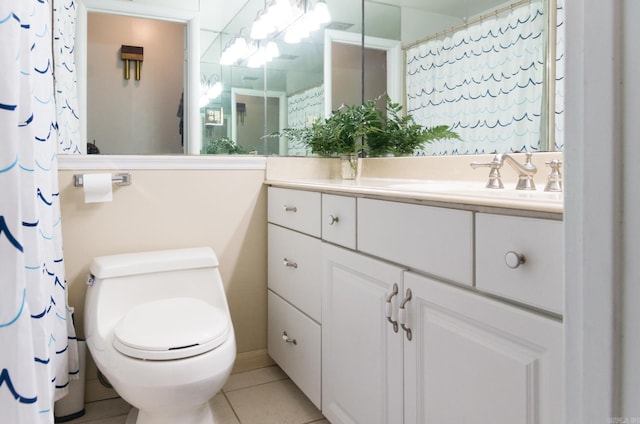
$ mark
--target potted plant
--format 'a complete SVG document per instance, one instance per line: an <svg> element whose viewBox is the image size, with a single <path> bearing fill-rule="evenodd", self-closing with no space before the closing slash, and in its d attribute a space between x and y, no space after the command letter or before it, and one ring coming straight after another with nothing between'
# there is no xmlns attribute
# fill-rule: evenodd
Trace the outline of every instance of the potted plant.
<svg viewBox="0 0 640 424"><path fill-rule="evenodd" d="M309 126L297 128L287 128L275 135L282 135L302 142L311 149L312 153L322 156L332 157L340 157L342 161L343 173L343 178L355 178L357 167L358 154L365 151L366 147L363 141L369 128L366 124L365 108L358 106L344 106L332 113L329 117L315 121Z"/></svg>
<svg viewBox="0 0 640 424"><path fill-rule="evenodd" d="M354 178L358 156L385 156L392 155L396 156L409 155L425 144L440 139L459 138L458 134L445 125L427 128L417 124L411 115L402 116L402 105L392 102L387 95L378 99L367 101L361 105L343 106L326 118L318 120L306 127L285 129L274 135L284 136L301 141L311 149L312 153L322 156L339 156L349 163L352 171L348 178ZM386 108L378 108L378 102L383 98L385 102Z"/></svg>

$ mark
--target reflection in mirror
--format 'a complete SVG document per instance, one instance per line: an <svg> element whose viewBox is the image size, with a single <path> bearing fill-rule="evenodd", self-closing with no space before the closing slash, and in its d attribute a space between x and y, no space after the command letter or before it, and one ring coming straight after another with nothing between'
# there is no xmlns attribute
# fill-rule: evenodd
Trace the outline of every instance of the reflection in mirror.
<svg viewBox="0 0 640 424"><path fill-rule="evenodd" d="M325 84L325 117L342 105L352 105L359 104L364 101L377 99L386 93L395 102L402 103L401 86L402 79L401 66L401 50L399 41L370 36L364 36L364 72L362 68L363 52L361 35L345 32L327 30L325 34L325 65L324 72L325 78L332 84ZM358 80L358 84L353 83Z"/></svg>
<svg viewBox="0 0 640 424"><path fill-rule="evenodd" d="M326 77L324 69L325 29L351 32L358 39L363 28L361 2L346 2L342 0L325 0L332 20L298 44L286 43L283 31L272 36L281 54L263 66L251 67L248 61L222 66L220 59L225 47L239 35L250 36L253 22L265 7L265 0L248 0L241 5L228 4L221 13L208 12L205 4L199 3L206 25L199 32L197 15L198 3L192 0L184 4L187 10L171 10L150 4L168 4L168 0L146 0L145 4L111 0L85 0L78 5L85 4L90 12L109 13L187 23L187 57L185 70L184 135L186 153L196 154L205 149L200 137L234 146L240 140L232 140L232 114L238 111L238 105L232 105L230 89L235 88L286 93L286 126L300 126L326 114L324 103L325 80L333 84L338 76ZM524 143L519 142L507 149L561 150L563 146L562 130L563 58L563 0L527 0L517 7L503 0L429 0L408 2L404 0L386 0L384 4L366 0L364 29L367 36L399 41L407 54L410 50L419 52L432 42L457 38L460 31L483 25L492 20L499 20L514 9L533 4L542 4L544 27L535 49L544 56L543 75L536 74L535 93L526 97L540 103L537 111L523 118L528 122L532 114L537 123L537 133ZM402 87L399 97L409 111L427 125L431 107L425 108L421 103L438 100L416 95L425 87L411 93L408 86L415 90L426 78L424 73L415 73L424 59L419 55L410 63L398 60L399 75L389 78ZM86 42L86 11L78 11L78 78L81 106L87 94L82 91L86 78ZM481 147L480 132L463 137L465 145L441 147L438 152L424 150L421 154L443 154L498 150L498 145L491 141ZM279 154L306 154L306 150L294 145L287 146L277 141ZM150 51L146 48L140 84L144 84L150 67ZM220 111L222 125L211 125L207 120L208 113ZM496 125L494 116L490 113L475 122L489 122L488 129ZM99 147L107 152L105 136L95 137ZM112 68L122 66L116 52L112 52ZM257 151L274 154L274 146L270 146ZM215 16L235 16L229 21L211 18ZM455 124L449 112L437 112ZM81 120L82 133L87 134L86 120ZM148 113L155 107L146 105L140 113ZM175 99L165 102L176 110ZM245 126L252 124L247 120L254 114L246 114ZM264 117L256 125L265 129ZM481 84L475 89L486 92L486 86ZM351 86L360 87L360 80L351 82ZM124 143L129 147L137 145L137 141ZM514 133L522 134L519 122ZM307 4L313 7L318 1L308 0ZM95 136L87 135L87 140L92 141ZM178 117L172 115L173 125ZM474 124L460 123L472 128ZM493 136L500 131L489 131ZM289 0L290 5L300 1ZM547 48L547 38L552 40ZM391 69L387 63L387 75Z"/></svg>
<svg viewBox="0 0 640 424"><path fill-rule="evenodd" d="M449 27L436 26L441 16L422 16L436 31L406 46L406 75L407 111L413 115L417 122L428 127L441 124L449 125L460 134L461 140L442 140L426 146L420 153L430 155L549 150L548 145L554 147L553 139L556 133L547 130L553 124L555 96L547 96L546 92L553 92L555 74L545 72L554 68L557 59L553 48L546 48L547 39L552 40L550 28L555 28L555 21L548 20L550 14L545 12L545 0L523 0L510 4L484 4L491 7L477 16L460 16L462 22ZM447 4L449 14L454 15L457 1L452 1Z"/></svg>
<svg viewBox="0 0 640 424"><path fill-rule="evenodd" d="M145 4L108 0L84 0L78 4L76 51L80 113L88 119L81 119L81 138L96 144L101 154L166 154L199 152L201 133L198 117L198 98L190 93L198 92L200 63L198 59L199 29L197 12L173 9ZM131 69L128 80L125 69Z"/></svg>
<svg viewBox="0 0 640 424"><path fill-rule="evenodd" d="M91 12L88 16L87 61L87 138L104 154L182 154L184 150L182 113L184 33L185 24L179 23L117 15ZM139 47L141 54L126 54L124 45ZM122 59L124 57L136 58L140 60Z"/></svg>
<svg viewBox="0 0 640 424"><path fill-rule="evenodd" d="M533 151L561 149L561 101L554 117L554 101L562 96L562 74L555 75L555 14L546 10L563 11L555 2L564 0L525 0L512 3L501 0L433 0L411 3L389 0L384 3L364 1L365 34L370 39L385 39L400 43L407 56L407 62L387 56L386 65L365 65L365 77L375 69L387 74L387 92L424 126L451 125L462 137L462 141L437 142L417 154L458 154L501 151ZM203 70L207 65L228 84L228 93L234 88L286 92L287 114L286 127L297 127L309 124L342 104L358 104L358 96L332 99L334 91L345 95L344 86L363 90L362 77L356 70L362 55L355 52L340 54L340 49L327 48L327 37L318 32L299 44L286 43L283 37L273 36L281 54L261 68L251 68L248 62L239 61L231 65L219 65L221 52L240 34L249 39L252 24L264 8L264 1L250 0L203 56ZM339 30L352 33L352 40L344 44L361 45L362 11L360 3L327 0L332 20L325 28L325 35ZM451 50L447 43L471 44L468 51L456 50L463 57L472 56L475 61L457 61L460 68L447 67L445 73L440 64L429 64L422 55L427 46L437 45L441 53ZM489 50L476 57L488 37L476 34L481 29L490 33L509 30L508 37L494 40L494 48L510 45L509 56ZM309 150L303 146L279 142L279 155L307 155ZM355 59L354 70L339 66L332 74L331 58L326 52L334 52L339 63L339 56ZM221 98L229 113L236 108L224 92ZM563 57L560 33L557 56L558 60ZM364 98L376 98L380 89L374 89ZM476 101L467 104L453 100L466 98ZM439 104L448 104L451 110L442 109ZM264 118L255 123L264 128ZM558 31L562 30L562 19L558 20ZM480 69L480 74L470 71L473 67ZM400 87L394 96L394 83ZM271 155L275 150L262 148ZM502 85L493 79L502 79ZM424 72L423 66L432 68Z"/></svg>
<svg viewBox="0 0 640 424"><path fill-rule="evenodd" d="M264 134L270 134L278 131L286 126L286 93L270 91L267 92L247 89L232 88L231 104L236 106L232 113L231 123L232 133L232 140L238 140L237 144L244 153L264 155L278 155L280 151L279 139L274 137L264 137Z"/></svg>

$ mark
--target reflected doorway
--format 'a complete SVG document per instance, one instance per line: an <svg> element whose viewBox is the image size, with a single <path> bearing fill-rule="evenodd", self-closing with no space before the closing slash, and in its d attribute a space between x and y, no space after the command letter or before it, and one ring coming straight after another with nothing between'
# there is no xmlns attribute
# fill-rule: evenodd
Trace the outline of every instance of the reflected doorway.
<svg viewBox="0 0 640 424"><path fill-rule="evenodd" d="M332 86L332 110L336 110L342 105L357 105L362 103L362 87L364 87L364 101L373 100L387 93L387 50L365 48L365 70L363 86L352 82L362 80L362 51L361 46L335 42L332 48L332 57L333 77L331 82ZM387 103L382 98L378 104L383 110Z"/></svg>
<svg viewBox="0 0 640 424"><path fill-rule="evenodd" d="M246 152L259 155L277 155L287 153L285 142L277 137L262 137L266 134L277 132L286 127L287 111L286 93L280 92L267 92L256 90L232 88L231 98L232 118L232 139Z"/></svg>
<svg viewBox="0 0 640 424"><path fill-rule="evenodd" d="M325 104L324 112L326 117L330 116L333 111L342 104L356 105L362 103L362 38L360 34L334 30L325 30L324 58ZM402 57L401 42L394 40L366 36L364 40L365 54L365 73L364 80L365 100L377 98L380 94L386 93L393 102L403 104L402 89ZM348 89L350 94L346 95L344 91Z"/></svg>

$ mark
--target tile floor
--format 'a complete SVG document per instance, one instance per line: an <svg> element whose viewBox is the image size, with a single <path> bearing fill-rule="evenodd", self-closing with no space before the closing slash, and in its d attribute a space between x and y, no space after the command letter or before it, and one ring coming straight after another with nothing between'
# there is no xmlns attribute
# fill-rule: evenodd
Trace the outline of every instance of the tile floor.
<svg viewBox="0 0 640 424"><path fill-rule="evenodd" d="M216 424L329 424L318 409L313 405L278 366L274 365L249 371L232 374L221 392L217 394L211 402L213 407ZM127 415L131 407L121 399L111 399L85 404L86 412L84 416L68 422L70 424L125 424Z"/></svg>

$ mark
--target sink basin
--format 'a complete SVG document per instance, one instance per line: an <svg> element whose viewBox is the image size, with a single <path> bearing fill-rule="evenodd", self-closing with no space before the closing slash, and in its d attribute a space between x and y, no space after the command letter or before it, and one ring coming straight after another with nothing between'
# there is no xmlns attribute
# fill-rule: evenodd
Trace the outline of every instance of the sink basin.
<svg viewBox="0 0 640 424"><path fill-rule="evenodd" d="M394 190L398 190L410 192L431 193L435 193L442 195L461 196L479 198L491 198L507 200L519 200L539 202L562 202L563 198L563 193L555 192L545 192L543 187L538 187L537 190L516 190L515 188L493 189L486 188L484 181L423 180L425 181L394 183L387 184L387 188Z"/></svg>
<svg viewBox="0 0 640 424"><path fill-rule="evenodd" d="M463 191L471 190L473 191L486 189L483 182L463 181L450 181L429 180L414 182L408 182L393 184L389 184L387 188L401 190L426 192L433 191L456 191L465 190Z"/></svg>

